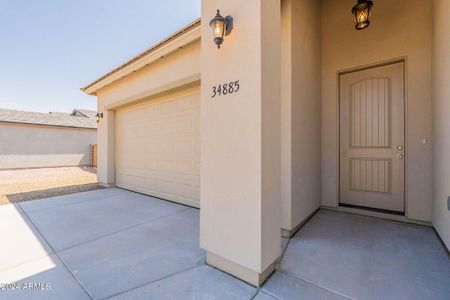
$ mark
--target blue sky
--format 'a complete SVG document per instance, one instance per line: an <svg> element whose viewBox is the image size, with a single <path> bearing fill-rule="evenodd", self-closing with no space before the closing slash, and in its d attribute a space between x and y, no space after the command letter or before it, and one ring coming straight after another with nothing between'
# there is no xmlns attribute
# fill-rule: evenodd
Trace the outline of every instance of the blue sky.
<svg viewBox="0 0 450 300"><path fill-rule="evenodd" d="M135 55L151 46L168 35L200 16L200 0L0 0L0 108L47 112L52 111L70 111L74 108L96 109L96 98L82 93L79 89Z"/></svg>

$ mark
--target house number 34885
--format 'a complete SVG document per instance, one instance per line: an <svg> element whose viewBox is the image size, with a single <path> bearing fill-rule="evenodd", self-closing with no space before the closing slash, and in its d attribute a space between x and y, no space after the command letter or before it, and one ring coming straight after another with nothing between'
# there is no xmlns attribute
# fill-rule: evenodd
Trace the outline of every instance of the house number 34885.
<svg viewBox="0 0 450 300"><path fill-rule="evenodd" d="M223 84L219 84L218 86L213 86L212 89L212 93L211 97L214 98L214 97L223 95L232 94L238 92L240 88L239 81L239 80L236 81Z"/></svg>

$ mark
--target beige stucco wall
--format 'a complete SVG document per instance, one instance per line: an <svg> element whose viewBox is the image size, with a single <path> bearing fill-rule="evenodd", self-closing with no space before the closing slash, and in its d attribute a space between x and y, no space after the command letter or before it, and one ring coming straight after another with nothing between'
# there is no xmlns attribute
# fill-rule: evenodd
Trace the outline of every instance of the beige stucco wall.
<svg viewBox="0 0 450 300"><path fill-rule="evenodd" d="M96 143L96 136L97 134L95 129L86 129L68 128L52 126L26 125L0 122L0 169L32 168L41 167L74 166L87 165L91 165L91 152L90 145Z"/></svg>
<svg viewBox="0 0 450 300"><path fill-rule="evenodd" d="M450 195L450 83L450 2L447 0L434 0L433 5L433 103L433 192L433 224L446 245L450 250L450 212L447 207L447 199Z"/></svg>
<svg viewBox="0 0 450 300"><path fill-rule="evenodd" d="M213 44L212 33L207 21L202 23L202 38L201 119L202 152L201 163L201 245L206 251L222 258L228 262L228 266L239 265L250 273L261 273L271 266L280 253L280 105L280 0L252 0L248 1L232 0L204 0L202 4L202 19L207 20L213 18L218 7L224 15L231 14L235 20L233 33L226 38L220 50ZM211 98L212 86L227 82L240 81L240 90L236 93ZM226 270L254 284L260 284L244 277L243 273L231 268Z"/></svg>
<svg viewBox="0 0 450 300"><path fill-rule="evenodd" d="M107 184L114 184L115 180L114 135L115 113L115 109L119 107L146 100L155 96L194 82L198 82L200 78L200 39L187 45L182 48L163 57L151 64L97 91L98 107L98 111L104 113L104 117L100 122L98 126L99 137L98 140L98 178L100 182Z"/></svg>
<svg viewBox="0 0 450 300"><path fill-rule="evenodd" d="M408 218L426 221L431 221L431 159L432 155L431 130L431 0L376 0L374 6L372 23L367 30L356 31L353 26L350 11L355 2L354 0L324 0L321 7L322 17L322 172L322 205L335 207L338 202L338 124L337 71L368 65L402 57L406 58L406 122L407 128L406 137L407 141L406 174L406 213Z"/></svg>
<svg viewBox="0 0 450 300"><path fill-rule="evenodd" d="M97 91L97 95L100 102L98 107L109 109L151 96L180 86L200 79L200 40L198 40L166 56L161 58L153 63Z"/></svg>
<svg viewBox="0 0 450 300"><path fill-rule="evenodd" d="M320 1L312 0L283 0L282 5L282 87L281 91L282 107L282 203L282 228L290 231L303 221L321 205L321 113L320 84L321 80L320 21Z"/></svg>
<svg viewBox="0 0 450 300"><path fill-rule="evenodd" d="M115 184L115 138L115 112L112 110L105 110L102 101L99 96L98 105L98 111L103 112L103 117L98 124L97 153L97 178L100 183L111 186Z"/></svg>

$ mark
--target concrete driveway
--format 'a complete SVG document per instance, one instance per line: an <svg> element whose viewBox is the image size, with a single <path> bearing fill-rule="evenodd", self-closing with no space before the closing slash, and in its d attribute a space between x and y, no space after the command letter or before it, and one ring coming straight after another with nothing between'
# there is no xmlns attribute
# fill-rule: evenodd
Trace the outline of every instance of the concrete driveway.
<svg viewBox="0 0 450 300"><path fill-rule="evenodd" d="M257 289L204 264L206 254L199 247L199 210L119 189L105 189L0 207L0 227L3 231L0 252L0 283L14 283L0 287L0 299L184 299L189 298L250 299L256 295Z"/></svg>

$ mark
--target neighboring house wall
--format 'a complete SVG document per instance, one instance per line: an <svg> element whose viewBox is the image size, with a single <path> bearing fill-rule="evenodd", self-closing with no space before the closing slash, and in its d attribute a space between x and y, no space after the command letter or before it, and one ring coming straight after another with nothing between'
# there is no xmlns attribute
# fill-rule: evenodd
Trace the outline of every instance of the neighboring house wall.
<svg viewBox="0 0 450 300"><path fill-rule="evenodd" d="M433 223L447 247L450 249L450 211L447 205L447 197L450 197L450 94L450 62L449 58L450 48L450 2L447 0L434 0L433 14L433 27L434 31L433 36L433 102L434 106L433 123L433 194Z"/></svg>
<svg viewBox="0 0 450 300"><path fill-rule="evenodd" d="M282 103L282 129L281 133L282 145L282 228L290 231L294 229L321 205L321 131L320 66L321 56L320 45L321 41L320 34L320 2L315 0L283 0L282 5L282 89L281 93Z"/></svg>
<svg viewBox="0 0 450 300"><path fill-rule="evenodd" d="M323 0L322 5L322 152L322 205L334 207L338 205L338 166L339 162L338 143L338 98L337 73L340 71L402 57L406 58L406 160L406 213L408 218L425 221L431 221L432 152L431 141L431 44L432 28L431 1L417 0L375 0L373 20L369 28L361 32L357 31L351 26L349 10L354 4L355 0Z"/></svg>
<svg viewBox="0 0 450 300"><path fill-rule="evenodd" d="M47 167L68 166L91 165L90 145L96 143L96 129L83 129L52 126L30 125L25 124L0 122L0 169L11 169L24 168Z"/></svg>

